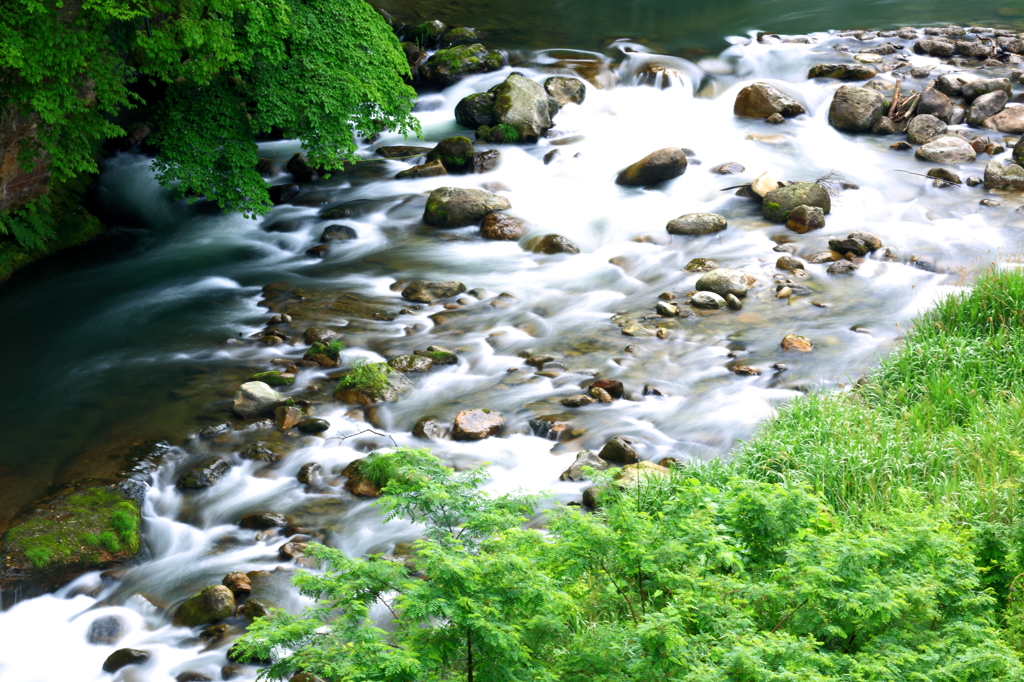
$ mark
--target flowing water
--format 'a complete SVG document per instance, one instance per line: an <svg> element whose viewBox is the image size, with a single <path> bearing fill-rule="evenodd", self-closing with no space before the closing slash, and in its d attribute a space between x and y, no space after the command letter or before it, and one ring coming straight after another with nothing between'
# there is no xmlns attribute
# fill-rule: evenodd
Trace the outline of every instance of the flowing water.
<svg viewBox="0 0 1024 682"><path fill-rule="evenodd" d="M20 603L0 615L0 678L7 682L108 679L166 681L187 670L219 679L231 636L209 644L195 630L171 626L169 615L182 600L233 571L269 570L254 582L254 596L293 610L303 603L287 586L295 566L278 557L283 535L243 530L234 524L246 512L279 511L351 555L393 551L395 543L416 539L418 529L401 521L383 525L370 504L341 490L343 465L390 441L427 448L458 468L490 463L493 490L549 490L557 502L577 501L585 484L557 480L579 451L621 435L641 440L645 459L721 457L775 407L804 391L852 383L892 346L911 317L989 263L1016 260L1024 237L1020 198L963 186L942 188L899 169L922 173L930 166L887 147L896 138L844 135L827 125L827 108L837 83L807 81L809 65L835 60L836 47L855 38L819 32L811 44L763 43L738 35L722 53L692 62L622 40L596 53L567 41L555 49L524 50L516 70L538 80L577 68L607 87L588 87L585 103L562 108L551 135L535 145L501 146L501 165L490 174L393 180L410 162L375 160L302 191L303 206L281 206L259 221L174 202L156 184L143 157L125 153L106 164L97 201L120 226L79 265L60 261L15 283L0 297L0 314L7 322L8 390L19 386L20 400L4 408L5 480L15 501L75 472L80 452L144 437L169 442L145 500L143 559L108 574L86 575L57 593ZM306 326L334 326L347 346L342 360L385 359L436 344L457 352L460 363L411 376L416 388L397 402L373 411L355 410L329 399L333 382L326 371L303 370L288 394L324 402L314 409L332 424L326 438L281 434L255 424L203 439L198 429L230 420L230 397L247 376L301 359ZM511 242L483 242L474 227L445 230L423 226L425 194L439 186L486 187L507 197L532 236L558 232L580 246L580 255L539 255ZM749 181L767 169L789 180L812 180L835 170L850 184L835 200L826 228L800 236L761 219L759 204L722 189ZM902 256L895 263L869 257L851 277L828 276L823 265L807 265L809 295L775 299L777 244L789 242L802 258L855 230L869 230ZM698 276L683 267L698 256L744 271L757 281L740 311L700 312L692 318L658 318L653 309L663 291L684 300ZM777 127L731 115L737 90L757 79L776 84L806 104L809 114ZM507 420L501 436L473 443L416 439L411 428L424 416L450 423L458 410L479 407L499 411ZM428 144L464 131L453 122L454 104L505 79L507 68L422 97L417 109ZM666 145L693 150L686 175L655 189L623 188L612 183L617 170ZM460 280L470 289L453 308L408 305L396 292L413 279ZM323 261L304 255L329 222L318 217L324 206L349 206L358 239L337 243ZM234 466L220 484L185 496L174 485L187 466L213 454L229 458ZM627 399L570 410L559 403L596 378L621 379ZM700 237L671 237L666 221L693 212L718 212L730 220L727 231ZM93 619L110 613L124 617L129 633L115 645L89 645L84 636ZM105 657L121 646L148 650L152 660L110 676L100 670ZM279 327L292 342L269 347L250 338L264 329L273 311L292 314L293 323ZM287 455L273 466L240 459L236 453L258 439ZM664 89L636 84L650 62L670 70ZM813 339L813 353L785 353L778 344L790 332ZM262 143L261 156L282 162L299 149L295 142ZM667 338L623 336L625 321L667 329ZM541 375L522 358L539 353L555 355L562 367ZM295 478L300 467L318 462L324 475L307 488ZM715 175L710 168L734 160L747 168L736 176ZM985 155L957 172L981 176ZM935 262L935 273L911 265L912 256ZM378 145L406 143L398 137L365 145L367 159ZM288 233L264 229L285 219L297 229ZM757 377L736 375L736 364L763 370ZM914 56L911 63L949 70L931 58ZM370 429L391 435L338 438ZM43 639L61 655L41 657ZM977 203L990 195L1002 202L991 209Z"/></svg>

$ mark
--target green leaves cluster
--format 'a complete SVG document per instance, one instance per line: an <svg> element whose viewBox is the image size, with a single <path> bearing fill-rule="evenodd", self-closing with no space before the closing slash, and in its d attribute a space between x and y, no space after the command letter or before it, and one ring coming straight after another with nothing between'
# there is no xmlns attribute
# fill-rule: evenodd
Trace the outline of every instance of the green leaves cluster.
<svg viewBox="0 0 1024 682"><path fill-rule="evenodd" d="M298 616L280 611L256 620L235 651L274 662L260 673L262 679L286 678L301 670L329 680L431 681L435 680L604 682L654 679L700 681L1016 680L1024 671L1018 657L997 631L999 600L983 584L971 541L940 517L924 511L867 516L855 522L835 515L825 502L801 486L733 479L715 487L687 470L674 470L671 478L620 489L604 476L600 510L589 514L570 507L548 512L545 530L523 528L540 500L517 494L492 497L478 489L488 475L482 469L454 473L424 451L400 449L369 457L387 482L380 504L388 518L410 518L425 526L410 563L383 556L355 560L325 546L310 550L326 571L300 574L294 582L317 603Z"/></svg>

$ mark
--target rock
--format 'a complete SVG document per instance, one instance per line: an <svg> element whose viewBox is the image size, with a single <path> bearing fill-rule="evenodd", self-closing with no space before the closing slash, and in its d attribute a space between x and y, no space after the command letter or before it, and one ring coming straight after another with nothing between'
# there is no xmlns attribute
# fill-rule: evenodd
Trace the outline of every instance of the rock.
<svg viewBox="0 0 1024 682"><path fill-rule="evenodd" d="M790 271L798 269L803 269L803 262L793 256L785 255L779 258L776 262L776 267L781 270Z"/></svg>
<svg viewBox="0 0 1024 682"><path fill-rule="evenodd" d="M610 394L604 389L599 387L591 386L589 389L589 395L599 402L606 404L611 404L614 400Z"/></svg>
<svg viewBox="0 0 1024 682"><path fill-rule="evenodd" d="M411 29L405 36L406 40L413 43L423 49L428 50L436 49L440 46L442 37L448 31L447 26L438 20L434 20L422 23Z"/></svg>
<svg viewBox="0 0 1024 682"><path fill-rule="evenodd" d="M461 410L455 418L452 433L452 439L459 441L468 441L481 440L497 434L504 423L504 418L500 413L485 409Z"/></svg>
<svg viewBox="0 0 1024 682"><path fill-rule="evenodd" d="M559 476L559 480L579 482L579 481L587 480L582 467L589 467L598 471L605 470L610 466L608 462L602 459L589 450L585 450L578 453L575 462Z"/></svg>
<svg viewBox="0 0 1024 682"><path fill-rule="evenodd" d="M278 549L278 553L281 559L286 560L295 560L301 558L308 546L306 542L291 541L284 544Z"/></svg>
<svg viewBox="0 0 1024 682"><path fill-rule="evenodd" d="M87 632L86 639L89 644L110 645L115 644L123 638L126 633L128 628L128 623L122 617L115 615L108 615L99 617L92 621Z"/></svg>
<svg viewBox="0 0 1024 682"><path fill-rule="evenodd" d="M400 45L406 58L407 63L412 73L416 72L420 63L425 55L424 51L416 44L408 41L404 41Z"/></svg>
<svg viewBox="0 0 1024 682"><path fill-rule="evenodd" d="M503 241L514 241L520 239L526 231L524 221L504 213L490 213L482 220L480 232L483 239Z"/></svg>
<svg viewBox="0 0 1024 682"><path fill-rule="evenodd" d="M467 44L439 50L420 67L420 75L425 85L439 89L449 87L463 78L470 75L495 71L504 67L508 62L500 52L489 51L480 43Z"/></svg>
<svg viewBox="0 0 1024 682"><path fill-rule="evenodd" d="M246 573L239 571L234 571L226 575L222 581L222 585L228 588L237 597L247 597L252 591L250 579Z"/></svg>
<svg viewBox="0 0 1024 682"><path fill-rule="evenodd" d="M709 259L703 258L694 258L688 262L686 266L684 266L684 270L688 272L709 272L719 267L717 263Z"/></svg>
<svg viewBox="0 0 1024 682"><path fill-rule="evenodd" d="M296 184L285 184L272 186L268 188L269 197L272 204L277 205L286 204L297 197L301 190L300 186Z"/></svg>
<svg viewBox="0 0 1024 682"><path fill-rule="evenodd" d="M466 287L462 282L454 281L415 281L406 286L401 293L402 297L413 302L426 303L432 303L437 300L455 296L466 291Z"/></svg>
<svg viewBox="0 0 1024 682"><path fill-rule="evenodd" d="M571 103L582 104L585 99L586 93L586 87L584 83L578 79L559 76L554 76L546 79L544 83L544 88L548 95L554 99L559 108L563 107L567 104Z"/></svg>
<svg viewBox="0 0 1024 682"><path fill-rule="evenodd" d="M493 109L496 126L510 126L515 129L518 135L518 141L532 143L542 137L552 126L552 115L548 94L542 85L517 73L513 73L502 83L493 89L495 101Z"/></svg>
<svg viewBox="0 0 1024 682"><path fill-rule="evenodd" d="M967 117L967 122L973 126L981 126L985 120L1001 112L1009 99L1008 95L1001 90L978 96L971 105Z"/></svg>
<svg viewBox="0 0 1024 682"><path fill-rule="evenodd" d="M430 370L433 366L434 362L430 357L412 354L405 354L394 357L387 363L393 368L403 373L414 372L425 372Z"/></svg>
<svg viewBox="0 0 1024 682"><path fill-rule="evenodd" d="M829 109L829 123L838 130L854 132L868 131L885 111L885 99L881 94L875 91L850 85L843 85L836 91Z"/></svg>
<svg viewBox="0 0 1024 682"><path fill-rule="evenodd" d="M250 419L270 414L279 406L283 405L288 399L265 383L260 381L251 381L241 385L234 395L233 404L233 411L245 419Z"/></svg>
<svg viewBox="0 0 1024 682"><path fill-rule="evenodd" d="M934 261L927 257L913 256L908 261L910 265L919 269L929 272L936 272L936 267Z"/></svg>
<svg viewBox="0 0 1024 682"><path fill-rule="evenodd" d="M193 627L230 618L233 614L235 609L235 599L231 590L223 585L214 585L205 588L179 606L174 613L173 624L177 626Z"/></svg>
<svg viewBox="0 0 1024 682"><path fill-rule="evenodd" d="M963 83L961 90L961 94L966 101L972 102L981 96L998 92L1003 92L1008 97L1012 95L1011 84L1008 78L997 78L995 79L982 79L970 81Z"/></svg>
<svg viewBox="0 0 1024 682"><path fill-rule="evenodd" d="M820 264L832 262L840 260L843 258L842 254L829 250L830 251L819 252L807 257L807 263Z"/></svg>
<svg viewBox="0 0 1024 682"><path fill-rule="evenodd" d="M951 42L938 40L934 38L925 38L916 42L913 47L915 53L920 54L925 54L937 57L952 57L955 51L955 47Z"/></svg>
<svg viewBox="0 0 1024 682"><path fill-rule="evenodd" d="M727 306L726 300L721 296L712 292L698 292L691 297L691 303L694 307L704 309L721 309Z"/></svg>
<svg viewBox="0 0 1024 682"><path fill-rule="evenodd" d="M724 299L728 307L733 310L738 310L742 309L743 305L739 298L733 294L726 294Z"/></svg>
<svg viewBox="0 0 1024 682"><path fill-rule="evenodd" d="M813 349L813 345L811 341L805 337L793 334L789 334L782 339L781 346L782 350L786 351L809 352Z"/></svg>
<svg viewBox="0 0 1024 682"><path fill-rule="evenodd" d="M934 116L929 114L924 114L913 117L910 122L907 129L908 140L912 143L922 145L946 133L947 127L946 123Z"/></svg>
<svg viewBox="0 0 1024 682"><path fill-rule="evenodd" d="M239 520L238 525L243 528L255 530L265 530L270 528L283 527L287 526L290 522L287 516L278 513L268 512L258 512L245 515Z"/></svg>
<svg viewBox="0 0 1024 682"><path fill-rule="evenodd" d="M296 476L297 481L305 485L308 485L314 482L320 474L322 467L318 462L311 462L303 465L299 470Z"/></svg>
<svg viewBox="0 0 1024 682"><path fill-rule="evenodd" d="M576 408L592 404L597 401L592 396L581 394L570 396L561 400L561 404L567 407Z"/></svg>
<svg viewBox="0 0 1024 682"><path fill-rule="evenodd" d="M246 618L253 620L257 618L268 616L270 607L267 603L260 599L249 599L245 604L243 612Z"/></svg>
<svg viewBox="0 0 1024 682"><path fill-rule="evenodd" d="M633 464L640 461L639 453L637 448L638 442L633 439L626 437L615 437L606 443L600 452L598 457L606 462L626 464Z"/></svg>
<svg viewBox="0 0 1024 682"><path fill-rule="evenodd" d="M732 175L742 173L745 171L745 167L738 163L734 162L727 162L714 167L710 169L712 173L723 175Z"/></svg>
<svg viewBox="0 0 1024 682"><path fill-rule="evenodd" d="M808 73L808 78L824 78L842 80L869 80L876 75L876 70L862 64L820 64L811 67Z"/></svg>
<svg viewBox="0 0 1024 682"><path fill-rule="evenodd" d="M328 242L343 241L357 239L358 235L355 229L349 226L340 224L326 226L321 236L321 242Z"/></svg>
<svg viewBox="0 0 1024 682"><path fill-rule="evenodd" d="M936 90L950 97L957 97L961 96L963 87L969 80L958 74L942 74L936 80L934 86Z"/></svg>
<svg viewBox="0 0 1024 682"><path fill-rule="evenodd" d="M684 215L668 222L666 228L669 234L680 235L703 235L723 231L727 226L727 220L720 215L711 213L694 213Z"/></svg>
<svg viewBox="0 0 1024 682"><path fill-rule="evenodd" d="M285 165L285 169L299 182L312 182L318 180L319 176L317 172L309 163L305 155L300 152L293 155Z"/></svg>
<svg viewBox="0 0 1024 682"><path fill-rule="evenodd" d="M867 246L868 251L874 251L880 248L882 248L883 244L880 238L873 234L865 231L856 231L849 234L847 238L858 240Z"/></svg>
<svg viewBox="0 0 1024 682"><path fill-rule="evenodd" d="M670 475L670 470L667 468L648 461L642 461L622 467L615 475L615 481L618 486L624 488L631 488L636 486L646 479L653 478L658 478L667 479Z"/></svg>
<svg viewBox="0 0 1024 682"><path fill-rule="evenodd" d="M1024 189L1024 168L1014 162L1004 167L1000 162L993 160L986 165L984 177L984 186L989 189L1011 189L1013 190Z"/></svg>
<svg viewBox="0 0 1024 682"><path fill-rule="evenodd" d="M679 309L673 304L666 301L658 301L655 306L655 309L658 314L664 316L669 317L678 315Z"/></svg>
<svg viewBox="0 0 1024 682"><path fill-rule="evenodd" d="M872 127L870 133L878 135L890 135L899 132L899 126L895 123L887 116L883 115L876 120Z"/></svg>
<svg viewBox="0 0 1024 682"><path fill-rule="evenodd" d="M820 184L813 182L800 182L776 189L765 195L762 207L763 215L767 220L778 223L786 223L790 212L800 206L819 207L823 214L829 214L831 207L831 200L827 190Z"/></svg>
<svg viewBox="0 0 1024 682"><path fill-rule="evenodd" d="M828 275L838 275L851 274L859 267L851 261L845 260L841 260L831 263L828 267L826 271Z"/></svg>
<svg viewBox="0 0 1024 682"><path fill-rule="evenodd" d="M917 158L935 163L944 163L952 165L973 162L976 158L976 153L972 146L964 139L957 137L941 137L918 148L915 154Z"/></svg>
<svg viewBox="0 0 1024 682"><path fill-rule="evenodd" d="M466 136L456 136L443 139L428 153L426 158L428 162L440 161L448 173L459 174L471 172L475 151L473 144Z"/></svg>
<svg viewBox="0 0 1024 682"><path fill-rule="evenodd" d="M805 107L797 101L768 84L759 82L743 88L738 94L734 106L734 114L737 116L755 118L767 118L773 114L778 113L785 117L794 117L806 113Z"/></svg>
<svg viewBox="0 0 1024 682"><path fill-rule="evenodd" d="M262 443L257 443L239 453L239 457L244 460L259 461L270 463L277 461L281 459L281 455L266 447Z"/></svg>
<svg viewBox="0 0 1024 682"><path fill-rule="evenodd" d="M412 389L412 383L404 374L393 369L385 363L372 363L364 366L362 372L367 372L366 368L378 375L380 382L373 385L351 385L341 386L345 381L347 377L353 377L351 369L343 374L334 395L339 401L349 404L360 404L366 406L382 402L391 402L396 400L404 393Z"/></svg>
<svg viewBox="0 0 1024 682"><path fill-rule="evenodd" d="M550 255L559 253L576 254L580 253L579 247L565 237L555 234L549 234L539 239L530 245L530 250L536 253L541 253Z"/></svg>
<svg viewBox="0 0 1024 682"><path fill-rule="evenodd" d="M412 168L398 172L395 176L396 179L414 179L430 177L436 177L448 175L448 171L440 160L434 160L425 164L413 166Z"/></svg>
<svg viewBox="0 0 1024 682"><path fill-rule="evenodd" d="M112 673L128 665L138 665L147 662L151 656L149 652L130 648L124 648L116 651L109 656L103 664L102 668L105 672Z"/></svg>
<svg viewBox="0 0 1024 682"><path fill-rule="evenodd" d="M476 174L485 173L495 169L500 161L501 156L499 150L489 150L475 154L472 165L472 172Z"/></svg>
<svg viewBox="0 0 1024 682"><path fill-rule="evenodd" d="M478 224L487 214L511 208L509 200L504 197L481 190L443 187L430 192L424 214L424 221L429 225L441 227L457 227Z"/></svg>
<svg viewBox="0 0 1024 682"><path fill-rule="evenodd" d="M419 420L416 424L412 431L413 435L419 438L432 440L445 438L448 434L448 427L434 418L427 417Z"/></svg>
<svg viewBox="0 0 1024 682"><path fill-rule="evenodd" d="M1024 166L1024 136L1022 136L1016 143L1013 148L1012 153L1013 161L1019 165Z"/></svg>
<svg viewBox="0 0 1024 682"><path fill-rule="evenodd" d="M377 154L385 158L392 159L396 158L401 159L407 159L421 157L425 157L431 150L431 148L414 146L398 145L400 146L384 146L380 147L375 150Z"/></svg>
<svg viewBox="0 0 1024 682"><path fill-rule="evenodd" d="M961 184L961 177L954 172L946 168L933 168L928 170L927 175L930 177L938 178L946 182L957 184Z"/></svg>
<svg viewBox="0 0 1024 682"><path fill-rule="evenodd" d="M211 457L203 460L191 468L177 480L177 487L183 489L200 489L213 486L230 470L231 466L229 462L218 457Z"/></svg>
<svg viewBox="0 0 1024 682"><path fill-rule="evenodd" d="M415 350L413 354L430 357L435 365L454 365L458 364L458 359L457 355L446 349L440 346L430 345L426 351L420 350Z"/></svg>
<svg viewBox="0 0 1024 682"><path fill-rule="evenodd" d="M799 205L792 209L789 213L786 219L786 227L796 233L803 234L812 230L819 229L825 226L824 212L822 208L815 206Z"/></svg>
<svg viewBox="0 0 1024 682"><path fill-rule="evenodd" d="M599 498L603 488L593 486L584 490L582 496L582 504L586 507L595 509L599 507Z"/></svg>
<svg viewBox="0 0 1024 682"><path fill-rule="evenodd" d="M353 461L340 473L347 478L344 488L354 495L359 497L374 498L379 498L382 493L381 487L367 477L362 470L362 466L365 460L358 459Z"/></svg>
<svg viewBox="0 0 1024 682"><path fill-rule="evenodd" d="M696 282L695 287L699 292L711 292L723 297L728 294L740 296L745 296L749 286L747 275L740 271L724 268L718 268L701 276Z"/></svg>
<svg viewBox="0 0 1024 682"><path fill-rule="evenodd" d="M859 257L863 257L871 250L867 244L863 240L853 237L848 237L845 239L829 239L829 249L842 254L847 254L851 253Z"/></svg>
<svg viewBox="0 0 1024 682"><path fill-rule="evenodd" d="M612 398L616 399L621 399L624 395L624 387L621 381L610 379L601 379L592 383L591 386L607 391Z"/></svg>
<svg viewBox="0 0 1024 682"><path fill-rule="evenodd" d="M474 130L482 126L494 126L497 122L494 116L494 94L489 92L471 94L463 99L455 106L455 118L458 125Z"/></svg>
<svg viewBox="0 0 1024 682"><path fill-rule="evenodd" d="M1008 107L984 120L981 125L986 128L1005 133L1019 134L1024 133L1024 106L1014 106Z"/></svg>
<svg viewBox="0 0 1024 682"><path fill-rule="evenodd" d="M953 102L947 95L940 91L935 87L927 87L922 91L917 110L918 116L925 115L930 115L942 121L948 121L952 111Z"/></svg>
<svg viewBox="0 0 1024 682"><path fill-rule="evenodd" d="M234 663L221 667L221 675L223 680L227 681L241 677L251 677L256 671L245 664Z"/></svg>
<svg viewBox="0 0 1024 682"><path fill-rule="evenodd" d="M757 196L763 198L769 192L778 188L780 183L773 175L770 171L766 171L760 175L751 183L750 188Z"/></svg>
<svg viewBox="0 0 1024 682"><path fill-rule="evenodd" d="M476 29L468 27L449 28L443 35L440 41L440 47L444 48L449 47L477 42L479 41L479 36Z"/></svg>
<svg viewBox="0 0 1024 682"><path fill-rule="evenodd" d="M175 676L175 682L212 682L213 678L205 674L195 671L185 671Z"/></svg>
<svg viewBox="0 0 1024 682"><path fill-rule="evenodd" d="M778 113L774 113L765 119L766 122L773 125L777 125L785 123L785 117Z"/></svg>
<svg viewBox="0 0 1024 682"><path fill-rule="evenodd" d="M616 183L625 186L646 186L672 179L681 175L687 170L687 159L685 153L680 148L664 148L652 153L621 171L617 176Z"/></svg>
<svg viewBox="0 0 1024 682"><path fill-rule="evenodd" d="M652 331L639 323L634 321L629 321L621 325L620 330L621 334L632 337L648 337L652 335Z"/></svg>
<svg viewBox="0 0 1024 682"><path fill-rule="evenodd" d="M330 421L320 418L307 417L303 419L298 423L297 427L301 432L312 435L324 432L330 428Z"/></svg>

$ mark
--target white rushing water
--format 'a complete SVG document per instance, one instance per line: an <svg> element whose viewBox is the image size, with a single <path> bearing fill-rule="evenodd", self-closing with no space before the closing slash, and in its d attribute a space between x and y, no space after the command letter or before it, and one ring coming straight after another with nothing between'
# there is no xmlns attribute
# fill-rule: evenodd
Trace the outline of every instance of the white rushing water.
<svg viewBox="0 0 1024 682"><path fill-rule="evenodd" d="M137 265L167 272L198 259L211 265L192 278L161 278L151 289L129 292L109 307L102 324L129 327L200 299L191 323L232 337L260 332L270 315L258 305L262 285L276 280L337 297L344 292L402 308L393 283L415 279L458 280L482 292L441 322L442 303L402 312L392 321L357 320L339 313L346 362L359 356L380 360L434 344L454 349L460 364L413 377L414 390L374 418L398 443L426 447L458 468L490 463L493 490L548 490L557 502L577 501L585 484L557 480L579 452L621 435L640 439L645 459L722 457L777 405L810 388L849 384L890 348L912 316L964 282L963 273L1021 253L1019 199L1001 196L1002 207L982 208L983 188L935 188L930 180L894 170L924 172L931 166L887 147L896 137L855 136L835 131L827 122L828 106L837 83L806 80L812 64L849 58L832 47L854 39L818 33L811 44L763 44L738 37L724 54L695 65L679 58L645 54L629 43L624 58L561 50L539 53L515 69L538 81L566 70L571 57L601 64L602 90L589 85L584 104L563 107L551 136L534 145L500 146L501 166L489 174L394 180L407 161L378 161L369 176L344 173L305 191L302 200L354 206L357 240L337 244L323 261L305 255L327 224L316 207L282 206L258 222L236 216L196 215L159 191L141 157L126 155L114 161L103 178L104 192L127 213L153 214L150 224L178 229L155 263ZM200 628L173 627L169 616L181 601L232 571L269 570L255 585L254 597L291 610L304 604L287 584L296 566L277 555L285 536L242 529L235 524L245 513L274 510L354 556L387 551L418 536L415 526L398 521L383 526L372 505L341 490L343 465L390 441L370 435L354 439L291 438L290 454L274 466L238 459L238 448L254 436L245 432L218 441L196 439L168 451L145 500L143 560L109 573L86 575L57 593L23 602L0 614L0 681L9 682L104 680L166 682L189 670L220 680L227 648L246 620L232 619L229 636L211 643L199 638ZM581 254L549 256L531 253L515 242L483 242L474 227L444 230L422 226L425 193L440 186L487 187L507 197L533 236L557 232L578 244ZM761 219L759 205L721 189L749 181L768 169L787 180L813 180L833 170L860 187L841 192L824 229L799 236ZM697 256L749 273L758 281L741 310L672 319L670 339L625 337L616 322L652 317L661 291L684 297L699 276L682 268ZM870 231L902 256L900 263L869 258L851 277L829 277L823 265L807 265L810 296L775 299L777 242L789 240L803 257L856 230ZM269 347L245 343L209 348L180 345L161 354L102 355L75 378L87 381L114 365L234 365L265 372L275 359L299 360L306 348L302 343ZM449 423L457 411L477 406L499 411L507 418L503 436L472 443L416 439L411 427L425 415ZM428 144L465 131L452 118L458 100L501 82L512 69L470 78L421 100L419 115ZM732 116L735 93L757 79L774 84L806 103L808 114L779 126ZM694 150L686 174L656 190L615 186L616 171L667 145ZM185 496L174 485L184 468L211 454L227 456L235 466L215 487ZM704 237L672 237L664 231L667 220L694 212L719 212L730 221L728 230ZM558 401L581 391L595 376L623 380L628 399L570 410ZM369 429L368 416L334 401L316 408L335 436ZM115 645L88 644L89 623L108 614L122 617L127 632ZM124 646L149 651L150 661L109 674L100 669L107 656ZM671 70L664 89L633 84L641 67L652 62ZM549 352L566 366L553 376L537 375L521 356ZM571 425L558 442L535 435L528 422L542 416ZM289 393L298 397L331 383L322 371L304 370ZM786 354L778 343L789 332L808 336L816 345L812 354ZM262 155L284 161L299 148L292 142L261 144ZM295 480L301 466L319 463L324 476L310 488ZM262 229L283 218L302 218L300 230L284 233ZM747 168L739 175L716 175L709 169L731 160ZM909 265L911 255L935 261L935 274ZM417 143L390 136L365 147L367 159L378 145ZM957 170L980 178L989 156ZM736 376L730 362L760 368L760 376ZM935 66L932 76L952 68L915 55L911 64ZM489 305L502 291L514 296L507 308ZM645 383L658 386L663 396L642 395ZM236 680L254 679L256 669L247 667Z"/></svg>

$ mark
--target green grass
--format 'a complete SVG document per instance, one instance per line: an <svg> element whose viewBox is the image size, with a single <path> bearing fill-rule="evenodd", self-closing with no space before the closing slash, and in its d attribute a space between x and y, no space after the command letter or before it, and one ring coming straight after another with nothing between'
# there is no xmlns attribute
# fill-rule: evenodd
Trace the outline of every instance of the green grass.
<svg viewBox="0 0 1024 682"><path fill-rule="evenodd" d="M794 401L762 426L751 441L738 447L730 468L734 474L769 481L806 481L837 510L852 516L923 505L944 507L954 521L1011 524L1021 518L1024 474L1024 315L1024 274L1012 270L981 275L971 291L947 298L918 320L899 347L883 360L864 385L846 393L817 394Z"/></svg>
<svg viewBox="0 0 1024 682"><path fill-rule="evenodd" d="M389 386L388 375L394 370L385 363L367 363L366 358L357 358L347 373L339 381L336 389L352 389L364 391L370 393L378 393L384 391Z"/></svg>
<svg viewBox="0 0 1024 682"><path fill-rule="evenodd" d="M517 143L520 139L520 135L518 129L509 124L503 123L499 123L494 127L502 131L504 140L506 143L513 144Z"/></svg>

